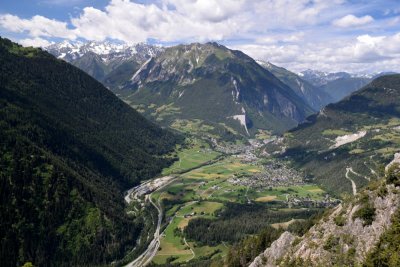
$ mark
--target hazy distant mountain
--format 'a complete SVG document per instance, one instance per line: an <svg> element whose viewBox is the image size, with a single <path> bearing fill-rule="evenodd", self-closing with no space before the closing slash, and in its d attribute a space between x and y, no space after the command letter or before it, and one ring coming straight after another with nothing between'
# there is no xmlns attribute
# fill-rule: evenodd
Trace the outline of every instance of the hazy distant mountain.
<svg viewBox="0 0 400 267"><path fill-rule="evenodd" d="M339 79L356 78L367 78L369 79L373 77L368 75L366 77L364 76L358 77L354 76L349 73L345 72L336 72L334 73L324 72L316 70L311 70L309 69L298 73L299 76L308 81L315 86L319 87L327 84L332 81Z"/></svg>
<svg viewBox="0 0 400 267"><path fill-rule="evenodd" d="M394 74L394 72L388 72L365 74L352 74L345 72L340 72L332 73L324 72L313 70L308 70L298 73L301 78L309 82L316 87L330 95L333 100L332 102L336 102L351 94L353 92L359 89L370 82L374 79L381 76L385 75Z"/></svg>
<svg viewBox="0 0 400 267"><path fill-rule="evenodd" d="M261 61L257 61L260 65L264 67L277 77L279 79L290 87L304 100L315 110L317 111L326 105L334 101L332 97L329 94L313 85L309 82L303 79L298 75L286 69L272 64L268 62Z"/></svg>
<svg viewBox="0 0 400 267"><path fill-rule="evenodd" d="M368 83L372 80L373 75L353 75L346 72L329 73L313 70L307 70L299 73L299 75L305 80L309 82L316 87L330 95L333 101L331 102L336 102L344 98Z"/></svg>

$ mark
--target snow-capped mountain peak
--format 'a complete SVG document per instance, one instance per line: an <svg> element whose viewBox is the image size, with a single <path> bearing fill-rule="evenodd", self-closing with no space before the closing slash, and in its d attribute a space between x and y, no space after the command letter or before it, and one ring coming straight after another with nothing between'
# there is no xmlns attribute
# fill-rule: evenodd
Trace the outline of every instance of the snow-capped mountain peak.
<svg viewBox="0 0 400 267"><path fill-rule="evenodd" d="M334 72L332 73L315 70L308 69L297 74L299 75L299 76L310 82L314 85L317 86L321 86L326 84L337 79L352 78L352 74L350 74L346 72Z"/></svg>
<svg viewBox="0 0 400 267"><path fill-rule="evenodd" d="M127 60L133 57L139 57L139 62L143 56L143 60L158 55L163 49L162 47L140 43L130 45L119 43L115 43L108 41L101 42L95 41L85 42L87 43L64 41L63 42L51 45L45 48L48 51L57 57L65 60L69 62L80 58L88 54L94 54L100 57L103 62L107 63L116 59L121 60Z"/></svg>
<svg viewBox="0 0 400 267"><path fill-rule="evenodd" d="M394 74L394 72L366 73L358 73L336 72L332 72L332 73L315 70L308 69L306 70L301 72L297 74L306 80L310 82L316 86L322 86L327 84L330 82L340 79L348 79L352 78L363 79L373 79L377 77L389 74Z"/></svg>

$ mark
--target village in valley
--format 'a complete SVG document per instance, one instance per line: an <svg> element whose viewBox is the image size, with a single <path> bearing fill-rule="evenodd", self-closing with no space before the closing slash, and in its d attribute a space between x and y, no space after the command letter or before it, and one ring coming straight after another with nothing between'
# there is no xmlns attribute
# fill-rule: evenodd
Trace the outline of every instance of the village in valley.
<svg viewBox="0 0 400 267"><path fill-rule="evenodd" d="M179 150L177 156L179 160L163 172L163 177L143 183L127 194L126 198L127 202L134 200L138 209L143 209L146 202L150 201L159 209L164 208L165 215L164 230L160 235L159 251L154 258L155 263L164 263L172 254L180 262L194 256L207 255L216 249L221 257L226 254L226 247L220 246L213 248L198 246L190 242L186 244L181 233L191 220L200 218L209 219L218 219L228 203L234 203L268 207L285 212L308 211L337 205L340 201L332 197L322 189L316 185L301 172L291 167L290 162L274 157L267 150L265 145L277 141L276 137L252 139L241 142L232 143L218 142L214 139L208 140L195 138L189 139L187 145ZM191 247L194 254L189 251Z"/></svg>

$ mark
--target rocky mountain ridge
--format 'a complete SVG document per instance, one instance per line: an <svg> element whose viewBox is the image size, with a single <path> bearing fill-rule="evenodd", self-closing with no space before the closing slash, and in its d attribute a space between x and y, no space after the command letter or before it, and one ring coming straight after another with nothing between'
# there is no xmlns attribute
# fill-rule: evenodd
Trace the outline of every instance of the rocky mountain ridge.
<svg viewBox="0 0 400 267"><path fill-rule="evenodd" d="M56 44L52 44L44 49L60 59L62 59L76 66L90 75L108 87L113 86L115 81L133 73L147 60L152 57L157 56L165 49L159 46L150 45L143 43L134 44L130 45L126 44L115 43L107 41L103 42L96 42L94 41L85 43L81 42L73 42L66 41Z"/></svg>
<svg viewBox="0 0 400 267"><path fill-rule="evenodd" d="M165 49L161 46L151 45L144 43L130 44L116 43L108 41L100 42L94 41L86 42L76 42L64 41L60 43L52 44L44 49L59 58L70 62L78 59L89 53L93 53L99 56L105 62L109 62L116 59L124 60L128 60L134 57L140 61L144 61L149 58L157 55Z"/></svg>

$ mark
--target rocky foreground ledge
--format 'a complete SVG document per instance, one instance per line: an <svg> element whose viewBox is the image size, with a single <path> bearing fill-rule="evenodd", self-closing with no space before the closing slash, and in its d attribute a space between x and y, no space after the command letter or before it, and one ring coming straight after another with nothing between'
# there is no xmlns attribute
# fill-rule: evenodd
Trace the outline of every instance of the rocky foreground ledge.
<svg viewBox="0 0 400 267"><path fill-rule="evenodd" d="M288 232L285 232L251 263L250 267L273 266L305 266L332 266L339 264L354 266L364 262L368 253L374 249L382 234L392 225L392 216L398 209L400 205L400 188L390 184L386 185L384 181L378 181L375 185L363 191L349 201L346 201L333 209L331 213L325 216L302 237L298 237Z"/></svg>

